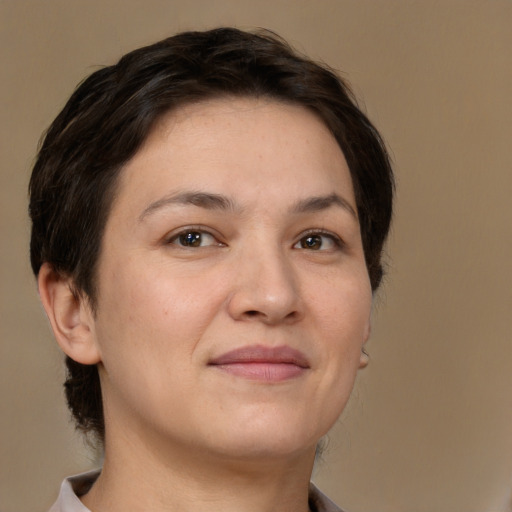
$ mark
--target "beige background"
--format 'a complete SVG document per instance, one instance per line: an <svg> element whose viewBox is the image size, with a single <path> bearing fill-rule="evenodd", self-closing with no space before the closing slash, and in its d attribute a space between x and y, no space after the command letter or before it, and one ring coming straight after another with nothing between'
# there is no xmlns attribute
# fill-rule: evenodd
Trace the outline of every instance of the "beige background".
<svg viewBox="0 0 512 512"><path fill-rule="evenodd" d="M0 0L1 121L0 126L1 327L0 382L0 511L44 511L55 497L62 477L94 465L93 457L70 427L61 392L61 358L51 338L36 295L27 255L26 187L39 135L54 117L77 82L99 65L111 63L126 51L184 29L233 24L243 28L262 26L273 28L311 56L322 59L346 73L370 115L387 139L395 160L399 195L395 224L389 247L389 278L376 303L370 366L360 377L348 409L331 436L328 451L315 479L338 503L353 512L373 511L500 512L506 510L512 482L512 241L510 197L512 190L512 0L381 1L359 0L185 0Z"/></svg>

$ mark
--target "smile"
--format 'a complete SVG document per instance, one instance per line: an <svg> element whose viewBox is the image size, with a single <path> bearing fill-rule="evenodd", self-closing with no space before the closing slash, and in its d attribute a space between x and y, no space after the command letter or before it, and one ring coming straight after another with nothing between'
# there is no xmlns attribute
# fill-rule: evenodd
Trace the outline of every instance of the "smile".
<svg viewBox="0 0 512 512"><path fill-rule="evenodd" d="M254 345L233 350L215 358L209 362L209 366L213 366L222 371L238 377L265 382L280 382L299 377L305 373L310 367L309 363L304 354L297 350L286 346L274 347L267 347L260 345Z"/></svg>

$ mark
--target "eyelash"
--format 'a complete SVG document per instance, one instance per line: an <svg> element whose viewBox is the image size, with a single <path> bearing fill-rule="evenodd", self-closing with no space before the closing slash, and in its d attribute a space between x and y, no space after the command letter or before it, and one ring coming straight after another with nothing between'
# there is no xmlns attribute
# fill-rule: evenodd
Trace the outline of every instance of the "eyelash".
<svg viewBox="0 0 512 512"><path fill-rule="evenodd" d="M170 245L175 245L179 247L189 249L214 246L221 247L227 245L219 240L219 237L213 234L209 231L199 226L192 226L181 230L166 239L166 243ZM318 229L311 229L301 234L299 239L293 245L294 249L313 251L320 251L337 250L342 249L345 245L342 239L337 235L329 231ZM320 238L320 247L314 248L313 246L305 247L301 244L308 238L312 239L316 238ZM186 245L185 240L180 238L188 235L196 235L196 238L189 237L190 242L198 241L200 245ZM203 240L201 238L206 237L204 236L213 238L214 242L206 245L202 245ZM323 249L324 239L330 240L334 247Z"/></svg>
<svg viewBox="0 0 512 512"><path fill-rule="evenodd" d="M218 240L219 237L213 234L209 231L199 226L192 226L181 230L177 233L173 234L168 239L167 237L166 243L170 245L175 245L182 248L197 248L201 247L222 246L226 245ZM205 246L201 245L194 246L188 245L181 243L175 243L180 240L180 238L192 234L196 234L202 237L207 236L211 237L215 242Z"/></svg>
<svg viewBox="0 0 512 512"><path fill-rule="evenodd" d="M308 238L320 237L328 239L334 245L333 249L336 250L343 249L345 245L344 241L337 235L329 231L321 229L312 229L301 234L299 240L294 244L294 248L304 240ZM326 251L330 249L315 249L303 247L299 248L303 250L320 251Z"/></svg>

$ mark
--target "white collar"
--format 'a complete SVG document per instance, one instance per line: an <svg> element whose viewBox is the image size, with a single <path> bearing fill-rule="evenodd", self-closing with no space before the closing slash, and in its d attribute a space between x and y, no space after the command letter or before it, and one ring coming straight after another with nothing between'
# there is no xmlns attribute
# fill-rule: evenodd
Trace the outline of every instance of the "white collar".
<svg viewBox="0 0 512 512"><path fill-rule="evenodd" d="M98 477L101 470L98 469L66 478L62 483L59 495L57 500L48 512L92 512L80 501L79 497L87 493L90 489ZM310 482L309 493L309 499L310 509L314 512L344 512Z"/></svg>

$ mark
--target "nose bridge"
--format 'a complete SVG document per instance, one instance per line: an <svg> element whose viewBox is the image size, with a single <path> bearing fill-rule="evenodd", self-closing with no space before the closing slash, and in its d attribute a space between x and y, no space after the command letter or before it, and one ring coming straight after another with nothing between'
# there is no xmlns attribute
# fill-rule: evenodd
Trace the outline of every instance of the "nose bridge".
<svg viewBox="0 0 512 512"><path fill-rule="evenodd" d="M259 318L268 323L278 322L284 319L296 318L300 312L300 301L298 281L294 267L287 251L276 241L266 240L253 240L254 243L248 244L240 255L240 259L237 263L237 273L236 286L231 299L231 311L238 318L244 317Z"/></svg>

